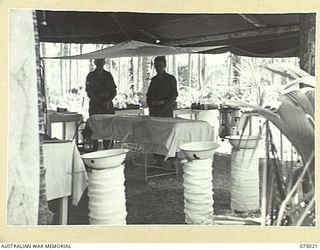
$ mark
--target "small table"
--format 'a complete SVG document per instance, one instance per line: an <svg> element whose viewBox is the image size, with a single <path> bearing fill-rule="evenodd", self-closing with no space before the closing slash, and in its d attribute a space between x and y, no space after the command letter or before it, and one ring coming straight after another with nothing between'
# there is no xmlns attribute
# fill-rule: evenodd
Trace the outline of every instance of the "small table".
<svg viewBox="0 0 320 250"><path fill-rule="evenodd" d="M60 139L64 140L69 139L74 139L72 138L76 131L79 122L81 122L83 118L82 115L75 112L57 112L52 110L48 110L46 117L47 119L47 127L46 131L47 135L52 136L52 123L62 123L62 134ZM70 135L72 135L71 138L67 138L67 123L71 123L74 127L71 131ZM76 133L76 143L78 142L78 138Z"/></svg>

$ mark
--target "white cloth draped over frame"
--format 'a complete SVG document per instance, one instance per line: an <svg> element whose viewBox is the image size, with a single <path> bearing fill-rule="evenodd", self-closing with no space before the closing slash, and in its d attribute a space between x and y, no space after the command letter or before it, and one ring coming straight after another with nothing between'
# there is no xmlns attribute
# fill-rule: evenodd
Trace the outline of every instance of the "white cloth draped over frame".
<svg viewBox="0 0 320 250"><path fill-rule="evenodd" d="M107 139L144 144L147 144L147 151L164 155L167 157L174 157L179 150L179 146L185 143L195 141L215 141L214 129L205 121L176 118L150 117L148 116L132 116L102 115L93 115L88 119L88 123L93 132L92 139Z"/></svg>
<svg viewBox="0 0 320 250"><path fill-rule="evenodd" d="M80 154L75 144L71 142L59 142L55 143L43 143L44 160L44 164L47 169L46 170L47 200L55 199L72 195L72 201L73 205L77 206L88 183L88 179L84 164L80 156Z"/></svg>

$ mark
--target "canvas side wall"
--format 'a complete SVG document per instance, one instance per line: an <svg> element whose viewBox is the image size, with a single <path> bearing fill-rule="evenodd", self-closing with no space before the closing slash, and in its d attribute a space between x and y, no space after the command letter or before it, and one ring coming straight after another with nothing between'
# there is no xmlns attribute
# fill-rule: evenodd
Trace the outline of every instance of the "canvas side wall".
<svg viewBox="0 0 320 250"><path fill-rule="evenodd" d="M33 19L31 10L10 10L9 15L9 62L9 129L9 159L8 170L7 193L7 225L37 225L38 219L39 193L39 141L38 106L35 45Z"/></svg>

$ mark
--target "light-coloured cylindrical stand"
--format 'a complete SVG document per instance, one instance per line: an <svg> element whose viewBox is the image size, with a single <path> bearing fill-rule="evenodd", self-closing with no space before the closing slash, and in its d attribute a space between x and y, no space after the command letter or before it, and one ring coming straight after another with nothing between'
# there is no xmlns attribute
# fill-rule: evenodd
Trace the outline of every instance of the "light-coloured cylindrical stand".
<svg viewBox="0 0 320 250"><path fill-rule="evenodd" d="M231 209L236 212L244 212L257 211L259 208L259 165L258 150L254 149L238 149L233 147L231 154Z"/></svg>
<svg viewBox="0 0 320 250"><path fill-rule="evenodd" d="M188 161L184 162L183 167L184 172L183 176L184 198L184 202L185 222L188 224L211 224L211 220L213 213L213 196L212 173L212 158L207 159Z"/></svg>
<svg viewBox="0 0 320 250"><path fill-rule="evenodd" d="M89 177L88 193L89 199L89 220L90 224L117 225L125 225L127 213L126 208L126 202L124 180L125 182L124 171L124 165L120 165L112 168L101 169L97 170L93 169L91 174Z"/></svg>

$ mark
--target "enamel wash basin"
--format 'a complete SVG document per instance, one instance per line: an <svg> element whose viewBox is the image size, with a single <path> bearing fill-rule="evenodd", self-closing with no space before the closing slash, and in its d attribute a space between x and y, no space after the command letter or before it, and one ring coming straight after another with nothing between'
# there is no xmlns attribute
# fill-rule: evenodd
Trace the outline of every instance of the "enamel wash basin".
<svg viewBox="0 0 320 250"><path fill-rule="evenodd" d="M81 155L81 156L84 161L86 165L93 169L100 169L111 168L116 167L122 164L125 161L126 153L130 150L126 149L108 149L110 150L105 150L93 152Z"/></svg>

